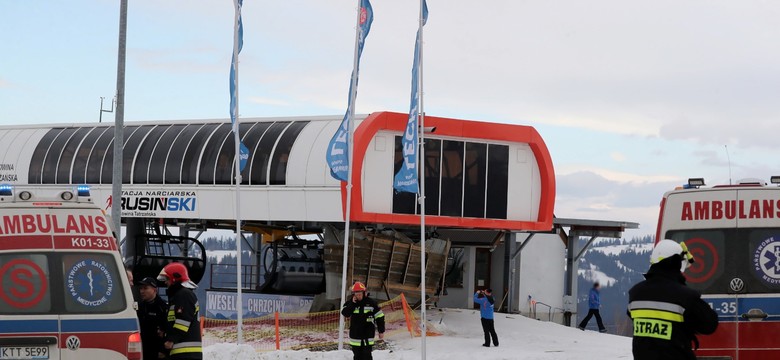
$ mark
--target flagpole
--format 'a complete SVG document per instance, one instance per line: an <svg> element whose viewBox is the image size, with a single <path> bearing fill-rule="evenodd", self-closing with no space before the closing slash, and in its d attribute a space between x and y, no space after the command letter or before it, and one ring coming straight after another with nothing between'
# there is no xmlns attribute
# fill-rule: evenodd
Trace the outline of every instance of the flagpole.
<svg viewBox="0 0 780 360"><path fill-rule="evenodd" d="M420 123L417 130L420 143L420 158L418 164L420 183L420 232L421 238L420 242L421 254L421 326L421 359L425 360L427 352L426 347L426 335L427 331L426 326L426 271L425 218L425 173L424 122L423 93L423 30L425 22L424 15L425 0L421 0L420 5L419 28L419 54L418 63L419 78L418 88L419 110L419 119Z"/></svg>
<svg viewBox="0 0 780 360"><path fill-rule="evenodd" d="M237 342L239 345L243 343L243 312L242 289L242 250L240 204L240 185L241 181L240 158L240 149L239 122L238 79L239 31L239 23L240 13L239 0L234 0L235 9L234 28L233 61L234 79L234 94L235 104L232 110L235 117L232 126L234 135L235 149L235 184L236 240L237 265Z"/></svg>
<svg viewBox="0 0 780 360"><path fill-rule="evenodd" d="M341 301L340 306L346 303L348 252L349 233L351 216L353 164L353 144L354 116L355 100L357 88L357 74L359 57L358 56L361 29L360 25L361 17L361 9L362 1L357 0L356 33L353 62L353 69L350 88L351 89L348 113L347 143L348 155L348 170L346 191L345 222L343 246L342 276L341 287ZM339 325L338 350L343 350L345 320L343 316L339 316Z"/></svg>

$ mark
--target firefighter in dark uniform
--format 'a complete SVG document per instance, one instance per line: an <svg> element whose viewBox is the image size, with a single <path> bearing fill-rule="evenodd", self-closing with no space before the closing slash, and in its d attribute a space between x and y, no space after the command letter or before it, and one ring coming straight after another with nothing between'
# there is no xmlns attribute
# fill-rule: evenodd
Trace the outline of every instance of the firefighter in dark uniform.
<svg viewBox="0 0 780 360"><path fill-rule="evenodd" d="M375 323L379 334L379 339L384 339L385 323L384 314L375 300L370 298L366 294L366 286L360 282L355 282L352 288L353 297L344 304L341 312L343 316L350 318L349 343L353 351L355 360L372 360L372 348L375 342Z"/></svg>
<svg viewBox="0 0 780 360"><path fill-rule="evenodd" d="M137 312L139 320L144 359L166 359L168 351L164 346L164 341L165 331L168 325L167 320L168 305L158 294L157 281L151 277L143 278L139 283L139 287L140 299Z"/></svg>
<svg viewBox="0 0 780 360"><path fill-rule="evenodd" d="M680 244L672 240L660 240L651 253L651 266L643 281L635 285L629 292L628 312L633 321L633 355L635 360L696 360L693 348L699 347L695 334L712 334L718 326L718 315L707 303L702 300L699 292L686 286L683 272L694 260L684 243Z"/></svg>
<svg viewBox="0 0 780 360"><path fill-rule="evenodd" d="M167 286L168 306L167 316L168 326L166 333L165 348L170 350L170 359L202 359L202 342L200 328L198 299L193 291L198 286L189 279L187 268L181 263L174 262L165 266L158 276L158 281L165 281Z"/></svg>

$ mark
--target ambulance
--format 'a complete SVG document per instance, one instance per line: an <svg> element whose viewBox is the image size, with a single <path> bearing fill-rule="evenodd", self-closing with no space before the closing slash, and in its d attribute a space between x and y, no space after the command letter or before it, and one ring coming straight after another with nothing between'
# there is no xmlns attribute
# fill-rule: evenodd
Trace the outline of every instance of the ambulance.
<svg viewBox="0 0 780 360"><path fill-rule="evenodd" d="M93 204L87 187L81 186L71 188L23 187L0 185L0 325L0 360L12 359L88 360L142 359L142 352L138 322L128 279L121 260L111 225L102 210Z"/></svg>
<svg viewBox="0 0 780 360"><path fill-rule="evenodd" d="M735 184L706 187L702 178L689 179L688 184L664 195L661 203L656 239L671 239L686 244L695 261L685 274L689 286L700 291L704 300L718 313L720 323L716 332L708 336L698 336L699 348L696 352L699 359L726 359L751 360L780 359L780 186L780 176L772 177L769 183L758 179L741 180Z"/></svg>

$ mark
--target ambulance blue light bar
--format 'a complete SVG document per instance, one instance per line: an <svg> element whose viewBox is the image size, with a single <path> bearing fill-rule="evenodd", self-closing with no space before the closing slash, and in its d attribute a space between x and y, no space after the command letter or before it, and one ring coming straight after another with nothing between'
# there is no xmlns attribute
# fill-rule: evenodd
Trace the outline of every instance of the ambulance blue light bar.
<svg viewBox="0 0 780 360"><path fill-rule="evenodd" d="M80 196L90 196L90 187L87 185L80 185L78 186L77 187L77 195Z"/></svg>
<svg viewBox="0 0 780 360"><path fill-rule="evenodd" d="M0 184L0 196L9 196L13 195L13 186L8 184Z"/></svg>

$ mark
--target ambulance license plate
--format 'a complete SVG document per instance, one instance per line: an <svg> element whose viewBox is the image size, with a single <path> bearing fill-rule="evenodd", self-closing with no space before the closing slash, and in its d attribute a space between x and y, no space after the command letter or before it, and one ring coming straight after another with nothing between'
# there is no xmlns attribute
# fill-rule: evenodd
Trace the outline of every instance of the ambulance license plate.
<svg viewBox="0 0 780 360"><path fill-rule="evenodd" d="M49 346L2 346L0 349L0 359L49 359Z"/></svg>

